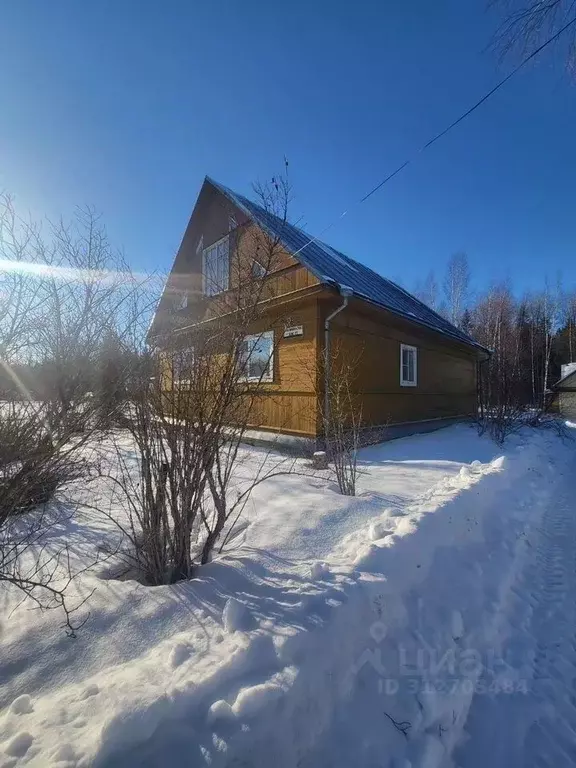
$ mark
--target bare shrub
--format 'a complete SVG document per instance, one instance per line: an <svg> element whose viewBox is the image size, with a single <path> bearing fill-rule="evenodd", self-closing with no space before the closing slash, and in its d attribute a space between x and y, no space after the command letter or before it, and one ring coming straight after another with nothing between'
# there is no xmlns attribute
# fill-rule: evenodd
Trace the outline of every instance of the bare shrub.
<svg viewBox="0 0 576 768"><path fill-rule="evenodd" d="M88 463L69 439L54 442L39 410L28 403L2 403L0 414L0 582L11 584L41 608L59 608L63 610L68 633L73 634L84 621L74 621L73 615L83 602L71 607L66 599L66 591L74 575L71 565L67 546L48 547L45 538L54 523L49 504L59 490L86 474Z"/></svg>
<svg viewBox="0 0 576 768"><path fill-rule="evenodd" d="M119 397L98 396L111 376L101 376L103 353L113 336L125 349L134 349L134 338L140 330L142 309L149 298L146 281L131 274L121 255L114 251L96 214L90 210L78 211L71 224L48 224L46 233L37 223L17 217L11 198L0 195L0 398L0 581L11 584L42 607L60 606L65 612L69 630L72 626L65 593L73 574L66 544L44 543L53 523L51 511L55 493L90 470L85 450L112 411L126 409L125 385ZM127 370L120 370L115 381L125 380ZM140 320L136 331L134 319Z"/></svg>
<svg viewBox="0 0 576 768"><path fill-rule="evenodd" d="M572 442L576 439L573 429L567 426L566 421L557 415L539 410L535 410L531 415L528 422L530 426L539 429L549 430L564 442Z"/></svg>
<svg viewBox="0 0 576 768"><path fill-rule="evenodd" d="M355 496L358 475L358 453L362 433L363 417L361 400L355 390L357 364L361 355L361 351L356 350L355 354L348 353L339 345L329 350L330 356L328 374L326 376L326 360L323 367L323 378L324 386L327 390L321 406L321 414L328 457L333 464L337 484L342 495Z"/></svg>
<svg viewBox="0 0 576 768"><path fill-rule="evenodd" d="M280 290L274 274L284 253L278 237L272 237L248 223L238 225L231 238L230 284L207 290L202 298L191 292L181 301L187 286L169 281L149 340L151 346L139 354L125 423L137 449L137 467L118 454L119 472L112 480L128 502L128 519L117 522L128 542L129 556L144 579L154 585L189 578L198 566L209 561L217 543L244 508L252 488L267 472L249 480L233 499L230 490L238 460L240 444L251 424L259 423L261 410L273 392L266 387L272 378L277 341L287 319L268 307ZM257 189L260 201L269 213L285 221L290 191L285 179L277 178L270 184ZM202 310L203 321L186 323L181 311L184 306L189 310L191 305Z"/></svg>

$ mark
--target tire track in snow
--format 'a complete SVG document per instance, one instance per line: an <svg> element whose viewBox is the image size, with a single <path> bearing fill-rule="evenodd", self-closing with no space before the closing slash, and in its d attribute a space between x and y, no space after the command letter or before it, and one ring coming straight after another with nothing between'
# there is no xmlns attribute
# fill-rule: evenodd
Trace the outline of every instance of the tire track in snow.
<svg viewBox="0 0 576 768"><path fill-rule="evenodd" d="M495 694L478 694L472 703L466 728L470 738L455 754L454 764L462 768L474 768L489 765L493 768L515 765L531 768L562 768L576 765L576 505L566 481L543 515L541 526L521 576L513 589L514 601L509 618L512 634L505 649L509 680L514 681L514 692L504 693L510 686Z"/></svg>

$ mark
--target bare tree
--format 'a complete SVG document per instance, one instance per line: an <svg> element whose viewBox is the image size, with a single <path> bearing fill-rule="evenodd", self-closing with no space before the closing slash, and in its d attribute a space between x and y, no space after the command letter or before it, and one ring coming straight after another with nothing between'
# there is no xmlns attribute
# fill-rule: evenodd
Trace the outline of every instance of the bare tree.
<svg viewBox="0 0 576 768"><path fill-rule="evenodd" d="M561 318L560 323L565 329L567 339L568 355L568 362L576 361L576 290L563 294L562 299Z"/></svg>
<svg viewBox="0 0 576 768"><path fill-rule="evenodd" d="M522 422L524 406L521 396L520 380L522 373L517 363L519 346L518 339L517 307L509 285L494 285L478 303L474 310L474 334L478 341L492 351L491 357L479 367L479 432L488 430L497 442L503 442L508 435L518 429Z"/></svg>
<svg viewBox="0 0 576 768"><path fill-rule="evenodd" d="M22 222L16 214L12 198L4 193L0 198L0 359L6 371L6 361L23 358L31 352L39 326L40 312L44 299L35 269L40 255L37 248L38 238L38 228L31 222Z"/></svg>
<svg viewBox="0 0 576 768"><path fill-rule="evenodd" d="M503 19L494 37L494 46L502 56L512 54L529 55L548 40L555 38L555 44L564 58L568 67L573 70L576 57L576 7L572 0L490 0L489 6L503 9Z"/></svg>
<svg viewBox="0 0 576 768"><path fill-rule="evenodd" d="M68 628L72 632L71 610L66 599L66 589L73 575L66 545L47 547L45 537L54 523L50 501L72 481L89 474L87 447L101 423L102 404L91 396L97 377L98 357L107 333L129 340L134 303L140 305L145 291L110 248L104 231L93 212L78 214L71 225L50 226L46 236L38 224L18 217L10 197L0 198L0 364L4 380L13 384L3 389L4 400L0 405L0 581L12 585L43 607L61 607L66 614Z"/></svg>
<svg viewBox="0 0 576 768"><path fill-rule="evenodd" d="M51 226L51 246L44 251L48 269L41 282L42 316L37 335L37 368L43 387L42 397L47 406L47 414L53 430L58 430L69 421L82 425L101 402L92 397L102 383L98 374L107 347L109 357L112 338L117 348L116 361L122 360L131 326L139 319L134 314L134 301L138 302L140 312L149 317L152 302L148 298L148 287L153 278L140 278L134 275L120 252L113 249L98 215L90 208L78 210L71 224L61 222Z"/></svg>
<svg viewBox="0 0 576 768"><path fill-rule="evenodd" d="M438 282L437 281L434 272L431 270L423 281L418 284L415 291L416 297L425 304L434 310L439 311L440 298Z"/></svg>
<svg viewBox="0 0 576 768"><path fill-rule="evenodd" d="M455 254L449 259L443 286L446 308L446 313L449 320L457 327L461 327L463 317L469 297L470 283L470 272L467 255L463 251Z"/></svg>

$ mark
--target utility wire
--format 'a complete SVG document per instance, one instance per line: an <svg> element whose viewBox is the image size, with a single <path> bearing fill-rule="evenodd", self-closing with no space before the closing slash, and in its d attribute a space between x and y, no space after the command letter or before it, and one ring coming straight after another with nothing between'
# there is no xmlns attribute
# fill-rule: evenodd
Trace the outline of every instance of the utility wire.
<svg viewBox="0 0 576 768"><path fill-rule="evenodd" d="M398 174L434 143L444 136L470 115L499 90L527 64L548 46L554 42L567 30L576 23L576 17L564 25L561 29L527 56L505 77L500 81L471 107L445 128L428 141L410 158L405 161L361 198L355 205L359 205L367 200ZM349 210L345 210L316 237L312 238L294 253L295 255L314 242L346 215Z"/></svg>

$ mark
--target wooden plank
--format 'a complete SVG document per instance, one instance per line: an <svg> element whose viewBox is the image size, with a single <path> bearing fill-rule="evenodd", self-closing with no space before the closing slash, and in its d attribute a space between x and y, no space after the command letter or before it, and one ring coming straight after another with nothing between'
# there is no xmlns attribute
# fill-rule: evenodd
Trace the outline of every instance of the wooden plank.
<svg viewBox="0 0 576 768"><path fill-rule="evenodd" d="M454 344L449 340L444 342L408 323L391 325L384 321L385 315L368 315L350 306L336 317L332 324L331 339L335 368L344 360L353 368L351 387L362 409L363 421L366 426L441 418L473 414L476 407L476 355L460 344ZM417 387L405 387L400 384L400 348L402 343L417 347L418 368ZM332 310L334 302L321 302L321 316Z"/></svg>

